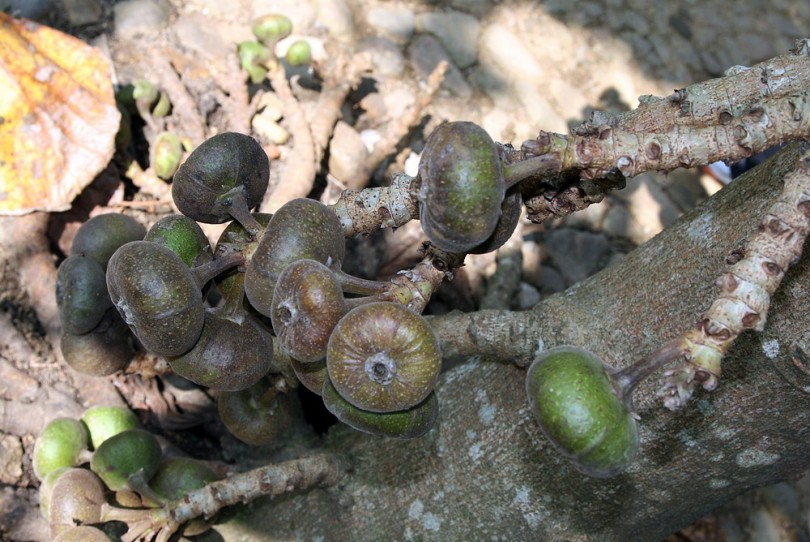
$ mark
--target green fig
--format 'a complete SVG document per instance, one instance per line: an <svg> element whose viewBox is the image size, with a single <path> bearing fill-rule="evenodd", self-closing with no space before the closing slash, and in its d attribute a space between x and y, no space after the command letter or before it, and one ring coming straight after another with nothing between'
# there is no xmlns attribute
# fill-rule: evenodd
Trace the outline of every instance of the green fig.
<svg viewBox="0 0 810 542"><path fill-rule="evenodd" d="M88 430L92 446L95 450L107 439L129 429L136 429L140 427L140 422L133 412L127 408L118 406L106 406L100 405L91 407L84 412L81 418Z"/></svg>
<svg viewBox="0 0 810 542"><path fill-rule="evenodd" d="M66 417L60 417L52 420L40 431L35 444L33 454L33 467L36 475L41 481L51 472L63 467L73 467L79 465L81 454L88 449L88 437L87 430L81 422L75 419Z"/></svg>
<svg viewBox="0 0 810 542"><path fill-rule="evenodd" d="M162 453L160 446L156 438L152 433L139 429L130 429L117 434L104 441L94 452L90 464L91 470L98 475L108 488L113 491L119 491L131 488L129 479L136 477L145 483L153 476L159 467Z"/></svg>
<svg viewBox="0 0 810 542"><path fill-rule="evenodd" d="M146 234L144 240L156 243L165 246L177 254L189 268L200 266L213 260L213 253L208 239L197 222L183 215L169 215L163 217L153 224Z"/></svg>
<svg viewBox="0 0 810 542"><path fill-rule="evenodd" d="M357 430L376 435L381 436L403 439L417 438L425 434L435 425L438 415L439 406L436 394L432 392L422 403L403 411L382 413L365 411L356 407L344 399L337 391L331 382L327 379L321 394L326 408L342 422Z"/></svg>
<svg viewBox="0 0 810 542"><path fill-rule="evenodd" d="M526 388L532 411L546 437L580 471L593 477L610 477L622 473L634 459L639 447L639 432L636 419L626 404L623 390L615 384L610 370L594 354L575 347L561 347L546 351L532 364L527 373Z"/></svg>

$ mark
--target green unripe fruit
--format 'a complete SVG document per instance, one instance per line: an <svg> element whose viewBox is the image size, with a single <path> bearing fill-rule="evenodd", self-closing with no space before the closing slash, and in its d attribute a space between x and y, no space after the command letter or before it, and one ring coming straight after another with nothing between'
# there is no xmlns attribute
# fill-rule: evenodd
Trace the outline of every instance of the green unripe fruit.
<svg viewBox="0 0 810 542"><path fill-rule="evenodd" d="M483 128L471 122L450 122L437 127L428 139L419 164L419 183L420 219L422 227L429 239L440 249L450 252L465 252L483 243L493 234L501 214L501 208L505 192L505 182L500 158L494 142Z"/></svg>
<svg viewBox="0 0 810 542"><path fill-rule="evenodd" d="M209 240L196 221L182 215L170 215L160 218L146 233L144 240L162 245L176 253L187 266L191 268L213 261L213 255Z"/></svg>
<svg viewBox="0 0 810 542"><path fill-rule="evenodd" d="M322 391L322 397L326 408L342 422L357 430L376 435L404 439L409 439L421 436L428 432L435 424L438 414L439 407L437 398L435 393L431 393L426 400L416 406L404 411L380 413L366 411L356 407L341 397L331 382L327 380Z"/></svg>
<svg viewBox="0 0 810 542"><path fill-rule="evenodd" d="M247 71L253 84L260 84L266 77L268 70L264 65L271 57L271 53L269 49L260 43L253 41L243 41L238 46L238 53L241 67Z"/></svg>
<svg viewBox="0 0 810 542"><path fill-rule="evenodd" d="M172 133L168 132L161 132L157 138L151 150L150 157L150 165L157 176L166 180L171 179L179 167L184 151L182 143L179 137Z"/></svg>
<svg viewBox="0 0 810 542"><path fill-rule="evenodd" d="M126 408L117 406L94 406L85 411L81 418L88 430L93 448L96 449L105 441L109 438L127 430L140 428L140 424L137 418L133 412Z"/></svg>
<svg viewBox="0 0 810 542"><path fill-rule="evenodd" d="M219 479L217 475L203 463L195 459L183 457L172 457L163 461L158 470L149 482L150 487L160 496L170 501L181 498L187 492L198 489L210 483Z"/></svg>
<svg viewBox="0 0 810 542"><path fill-rule="evenodd" d="M544 352L529 368L526 385L529 402L542 431L556 448L580 471L594 477L611 477L623 472L636 456L639 444L639 433L636 420L623 400L622 391L616 388L608 370L596 356L579 348L561 347Z"/></svg>
<svg viewBox="0 0 810 542"><path fill-rule="evenodd" d="M120 491L129 488L129 478L139 474L144 481L148 481L155 473L160 465L161 455L161 448L155 436L151 433L138 429L132 429L120 433L104 441L94 453L90 463L91 470L97 474L111 491Z"/></svg>
<svg viewBox="0 0 810 542"><path fill-rule="evenodd" d="M291 44L287 50L285 57L288 64L295 67L309 64L311 60L311 49L309 43L304 40L298 40Z"/></svg>
<svg viewBox="0 0 810 542"><path fill-rule="evenodd" d="M292 23L290 19L284 15L278 14L270 14L256 18L252 25L252 31L258 40L267 45L272 44L290 35L292 31Z"/></svg>
<svg viewBox="0 0 810 542"><path fill-rule="evenodd" d="M88 435L85 426L80 422L72 418L62 417L53 420L47 424L39 434L36 441L33 454L33 468L38 478L42 480L51 472L63 467L73 467L80 464L80 454L88 448Z"/></svg>

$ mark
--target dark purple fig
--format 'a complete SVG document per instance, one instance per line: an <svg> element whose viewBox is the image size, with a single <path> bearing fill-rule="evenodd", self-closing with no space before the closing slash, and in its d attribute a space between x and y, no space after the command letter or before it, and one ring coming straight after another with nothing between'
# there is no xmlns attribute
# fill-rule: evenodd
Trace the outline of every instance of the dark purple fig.
<svg viewBox="0 0 810 542"><path fill-rule="evenodd" d="M63 331L74 334L81 334L90 332L101 320L106 310L112 306L107 289L104 271L96 260L80 255L73 255L64 260L60 266L57 274L56 291L56 299Z"/></svg>
<svg viewBox="0 0 810 542"><path fill-rule="evenodd" d="M204 309L200 287L188 267L179 256L167 248L147 241L135 241L121 247L110 260L107 272L107 285L113 303L129 327L147 350L157 355L168 356L180 355L191 349L200 337L204 321Z"/></svg>
<svg viewBox="0 0 810 542"><path fill-rule="evenodd" d="M283 352L302 362L312 362L322 359L326 356L327 343L334 327L347 310L342 290L331 270L324 265L314 260L299 260L289 265L281 274L276 284L270 315L273 327Z"/></svg>
<svg viewBox="0 0 810 542"><path fill-rule="evenodd" d="M376 302L358 306L349 312L339 321L330 338L327 351L327 366L330 379L341 396L358 408L374 412L390 412L406 410L424 401L433 389L437 381L441 367L441 358L438 343L426 320L420 315L401 305L389 302Z"/></svg>
<svg viewBox="0 0 810 542"><path fill-rule="evenodd" d="M232 132L225 132L209 138L194 150L176 172L172 184L172 193L175 203L182 214L200 222L217 224L236 219L255 235L260 234L251 218L249 210L261 203L269 182L269 160L261 146L250 136Z"/></svg>
<svg viewBox="0 0 810 542"><path fill-rule="evenodd" d="M273 349L271 335L253 316L243 313L239 321L219 316L215 311L205 313L205 322L202 333L193 348L181 356L169 358L169 364L177 374L200 385L220 390L231 391L245 389L260 380L270 370Z"/></svg>
<svg viewBox="0 0 810 542"><path fill-rule="evenodd" d="M418 175L421 225L431 242L441 249L450 252L465 252L486 241L492 234L500 217L505 188L501 161L494 142L481 127L471 122L450 122L439 126L428 138L420 162Z"/></svg>
<svg viewBox="0 0 810 542"><path fill-rule="evenodd" d="M84 255L97 261L106 272L108 260L118 248L131 241L142 240L146 232L145 227L130 216L114 213L95 216L91 218L80 227L75 235L71 249L71 255Z"/></svg>
<svg viewBox="0 0 810 542"><path fill-rule="evenodd" d="M104 315L101 321L91 332L81 335L70 334L63 331L60 338L60 349L67 364L73 369L81 373L94 376L105 376L113 374L125 368L132 358L134 352L132 342L130 329L124 322L116 310L110 309Z"/></svg>
<svg viewBox="0 0 810 542"><path fill-rule="evenodd" d="M317 395L321 395L324 384L328 378L328 373L325 359L314 362L303 363L291 357L290 362L295 375L301 384L309 390Z"/></svg>
<svg viewBox="0 0 810 542"><path fill-rule="evenodd" d="M245 283L245 292L252 306L266 316L270 316L273 293L278 277L286 267L297 260L306 259L314 260L332 268L339 268L345 256L345 240L342 227L336 214L330 209L316 200L300 198L286 203L275 213L267 226L255 251L246 266Z"/></svg>
<svg viewBox="0 0 810 542"><path fill-rule="evenodd" d="M493 232L487 240L467 252L473 254L482 254L494 251L499 248L509 240L516 228L521 218L523 204L521 193L516 186L507 191L506 195L501 207L501 215Z"/></svg>
<svg viewBox="0 0 810 542"><path fill-rule="evenodd" d="M204 264L213 260L213 255L209 241L197 222L182 215L168 215L160 219L149 229L144 238L145 241L155 242L168 248L177 254L186 265L191 268Z"/></svg>
<svg viewBox="0 0 810 542"><path fill-rule="evenodd" d="M353 405L342 397L331 382L327 380L322 391L322 396L326 408L342 422L357 430L376 435L404 439L416 438L425 434L434 426L438 416L439 407L435 392L431 393L424 401L409 409L402 411L381 413L362 410Z"/></svg>
<svg viewBox="0 0 810 542"><path fill-rule="evenodd" d="M218 398L218 409L221 420L231 433L240 440L250 445L267 445L278 443L292 423L293 406L292 397L287 393L283 393L270 386L264 379L248 389L220 394Z"/></svg>

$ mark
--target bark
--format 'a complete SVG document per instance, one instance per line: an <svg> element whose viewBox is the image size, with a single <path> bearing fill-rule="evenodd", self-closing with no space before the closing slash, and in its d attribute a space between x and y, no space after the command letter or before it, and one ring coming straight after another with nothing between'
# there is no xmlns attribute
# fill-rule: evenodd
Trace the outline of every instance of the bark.
<svg viewBox="0 0 810 542"><path fill-rule="evenodd" d="M431 324L441 338L450 369L444 373L437 391L441 405L440 424L423 438L407 441L370 437L341 426L334 427L322 444L325 448L350 457L353 467L340 487L258 501L241 509L234 519L218 528L227 539L399 540L659 540L748 489L801 475L810 465L805 440L810 428L810 377L793 363L806 359L810 325L810 265L806 260L791 268L773 299L764 332L743 332L724 360L724 375L716 392L699 391L687 407L675 413L664 409L656 393L665 380L657 374L637 387L634 402L641 419L641 450L638 460L622 475L608 480L590 478L577 472L549 446L531 417L524 391L525 368L539 350L569 343L592 350L616 367L625 367L689 329L719 293L714 279L725 271L727 253L755 231L757 224L778 195L783 175L795 166L798 154L794 145L723 190L660 235L599 274L543 302L528 312L484 311L433 318ZM476 330L489 337L474 343Z"/></svg>

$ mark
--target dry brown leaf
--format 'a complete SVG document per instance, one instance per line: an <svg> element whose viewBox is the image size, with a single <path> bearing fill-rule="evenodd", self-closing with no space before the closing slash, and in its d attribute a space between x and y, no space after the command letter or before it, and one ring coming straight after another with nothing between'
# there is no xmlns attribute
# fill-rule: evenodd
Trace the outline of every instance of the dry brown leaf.
<svg viewBox="0 0 810 542"><path fill-rule="evenodd" d="M110 77L111 67L109 62L98 50L75 38L48 27L0 13L0 214L18 215L36 211L63 211L69 208L72 201L109 162L113 154L120 115L116 106Z"/></svg>

